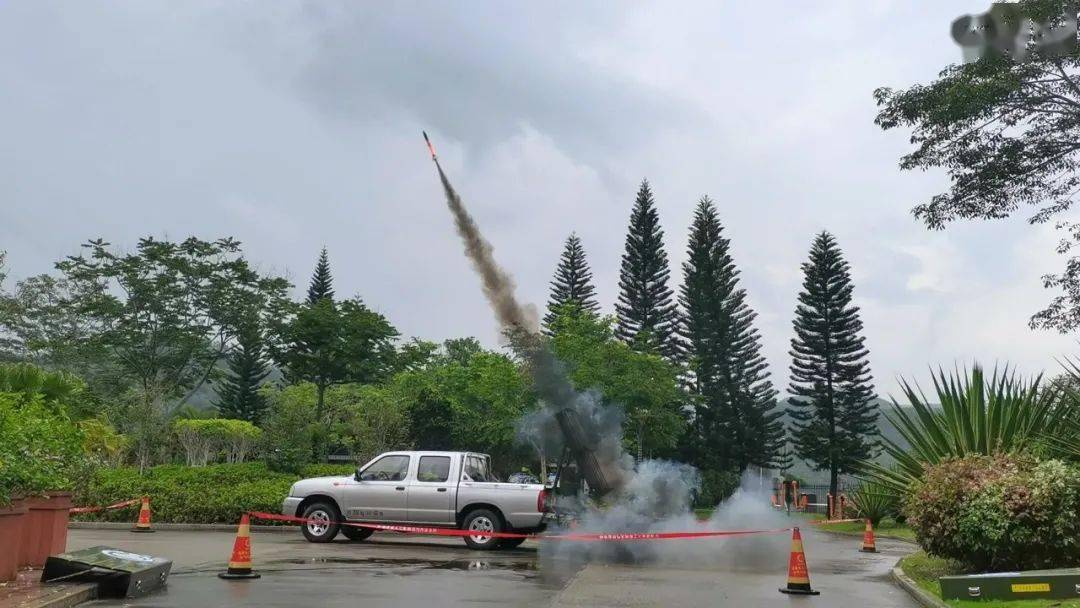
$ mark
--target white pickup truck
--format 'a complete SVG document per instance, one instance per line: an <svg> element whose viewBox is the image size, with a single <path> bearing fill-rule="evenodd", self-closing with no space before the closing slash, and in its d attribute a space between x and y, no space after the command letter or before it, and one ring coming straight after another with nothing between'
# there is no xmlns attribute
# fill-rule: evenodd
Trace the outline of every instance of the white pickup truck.
<svg viewBox="0 0 1080 608"><path fill-rule="evenodd" d="M292 486L282 508L282 514L307 518L301 530L309 542L330 542L341 532L350 540L364 540L372 534L373 529L338 525L343 521L378 524L434 526L474 531L478 534L463 537L469 547L475 549L511 548L521 544L523 539L497 539L483 533L510 532L533 533L543 529L546 492L544 485L499 482L491 473L490 458L484 454L463 452L403 451L384 453L359 468L353 476L312 478L299 481Z"/></svg>

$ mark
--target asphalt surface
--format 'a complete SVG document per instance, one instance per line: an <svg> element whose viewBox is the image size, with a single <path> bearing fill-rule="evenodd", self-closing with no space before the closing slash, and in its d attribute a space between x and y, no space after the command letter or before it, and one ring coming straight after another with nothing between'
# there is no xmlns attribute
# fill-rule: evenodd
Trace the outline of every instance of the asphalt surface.
<svg viewBox="0 0 1080 608"><path fill-rule="evenodd" d="M215 576L226 567L234 536L226 532L163 531L142 536L119 530L70 530L69 550L101 545L172 558L175 564L166 589L143 598L97 600L87 606L101 607L124 606L147 608L339 606L592 606L609 607L726 605L731 606L838 606L913 607L917 605L889 580L889 571L899 557L913 550L909 544L879 539L877 554L858 553L859 539L803 530L812 584L821 596L795 598L776 591L786 583L786 547L773 556L786 540L774 538L769 546L770 559L759 563L736 545L707 559L672 560L659 556L642 563L584 557L581 551L558 551L531 541L514 551L472 552L460 541L377 533L368 541L353 544L342 539L330 544L310 544L297 533L252 533L253 566L263 576L258 580L226 581ZM711 543L713 539L659 541L670 543Z"/></svg>

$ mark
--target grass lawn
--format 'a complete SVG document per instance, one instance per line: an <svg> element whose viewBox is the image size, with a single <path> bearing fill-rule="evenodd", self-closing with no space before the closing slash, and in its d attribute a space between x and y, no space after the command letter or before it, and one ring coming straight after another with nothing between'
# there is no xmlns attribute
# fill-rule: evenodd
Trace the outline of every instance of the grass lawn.
<svg viewBox="0 0 1080 608"><path fill-rule="evenodd" d="M920 551L901 559L900 564L905 573L921 587L940 599L941 592L938 577L947 575L960 574L967 572L960 564L950 560L929 556ZM1028 600L1006 601L984 600L977 601L955 600L945 602L949 605L962 608L1080 608L1080 600L1043 599L1041 600Z"/></svg>
<svg viewBox="0 0 1080 608"><path fill-rule="evenodd" d="M890 519L883 519L879 525L874 527L875 537L897 539L915 542L914 532L905 525L897 523ZM821 524L819 528L827 531L861 537L865 530L865 525L862 521L827 524ZM811 516L814 521L820 521L823 517L819 514Z"/></svg>

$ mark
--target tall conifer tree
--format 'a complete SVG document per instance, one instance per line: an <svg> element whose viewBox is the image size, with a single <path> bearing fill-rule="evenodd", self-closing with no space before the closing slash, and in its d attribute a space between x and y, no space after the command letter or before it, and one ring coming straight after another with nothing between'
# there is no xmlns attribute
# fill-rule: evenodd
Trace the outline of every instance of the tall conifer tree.
<svg viewBox="0 0 1080 608"><path fill-rule="evenodd" d="M877 446L877 410L868 358L869 353L865 347L858 307L852 304L853 287L849 267L831 234L823 232L814 239L808 262L802 265L804 279L793 321L795 333L790 354L793 358L789 391L792 396L788 410L796 453L813 464L816 469L830 471L830 491L836 495L839 475L854 471L858 462L873 457Z"/></svg>
<svg viewBox="0 0 1080 608"><path fill-rule="evenodd" d="M753 325L756 315L746 303L746 293L738 284L739 273L730 254L729 240L722 236L722 228L713 203L704 196L696 209L689 237L687 261L683 264L684 278L679 299L683 309L682 333L684 353L691 376L691 390L696 394L694 423L691 427L690 450L697 466L707 470L733 470L741 472L751 465L774 467L781 465L784 431L777 408L776 392L768 376L767 365L761 353L760 335Z"/></svg>
<svg viewBox="0 0 1080 608"><path fill-rule="evenodd" d="M325 246L322 249L308 289L307 302L312 305L324 298L333 300L334 292L332 285L333 281L328 260L328 253Z"/></svg>
<svg viewBox="0 0 1080 608"><path fill-rule="evenodd" d="M670 273L667 256L663 246L663 235L653 197L647 180L643 180L637 195L631 216L620 273L620 293L616 305L617 319L616 336L638 350L653 350L670 359L678 356L678 314L672 291L667 284Z"/></svg>
<svg viewBox="0 0 1080 608"><path fill-rule="evenodd" d="M239 330L236 345L226 361L230 372L216 390L218 398L215 405L223 418L246 420L256 424L260 422L268 404L258 390L269 373L265 343L257 323L249 322Z"/></svg>
<svg viewBox="0 0 1080 608"><path fill-rule="evenodd" d="M573 232L567 239L560 261L551 284L551 294L548 304L548 314L543 318L545 331L550 332L556 320L557 314L561 307L572 302L582 310L596 314L599 310L599 305L596 300L592 276L580 238Z"/></svg>

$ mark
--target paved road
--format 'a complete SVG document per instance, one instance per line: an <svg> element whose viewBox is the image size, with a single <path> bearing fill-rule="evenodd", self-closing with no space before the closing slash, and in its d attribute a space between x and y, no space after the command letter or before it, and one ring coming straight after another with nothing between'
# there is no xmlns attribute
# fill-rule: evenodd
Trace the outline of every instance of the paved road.
<svg viewBox="0 0 1080 608"><path fill-rule="evenodd" d="M786 552L780 559L766 563L741 563L738 551L724 558L722 563L683 563L675 567L662 564L591 564L580 571L558 595L552 603L553 607L579 607L622 608L688 606L750 606L759 607L824 606L837 607L914 608L918 606L906 593L891 582L890 571L899 558L913 550L913 546L903 542L877 539L877 554L859 553L860 538L804 531L803 536L812 586L820 596L790 596L779 593L777 589L786 583Z"/></svg>
<svg viewBox="0 0 1080 608"><path fill-rule="evenodd" d="M737 544L709 559L672 559L668 556L654 556L646 563L628 564L596 559L588 563L579 555L530 542L513 551L477 552L468 550L460 541L379 534L364 543L337 542L326 545L308 544L299 534L253 533L253 559L262 579L234 582L217 579L231 548L233 535L226 532L161 531L148 536L113 530L71 530L69 549L104 545L173 558L174 568L167 590L138 600L100 600L89 605L99 608L117 606L173 608L258 606L262 607L323 606L452 606L459 605L636 607L640 606L769 605L915 607L914 603L888 580L888 570L910 547L898 542L879 540L880 554L857 553L858 539L805 532L812 585L823 593L817 597L790 597L776 592L785 583L786 540L772 539L766 560L751 559L754 552L741 550ZM712 540L666 541L670 543L708 543Z"/></svg>

